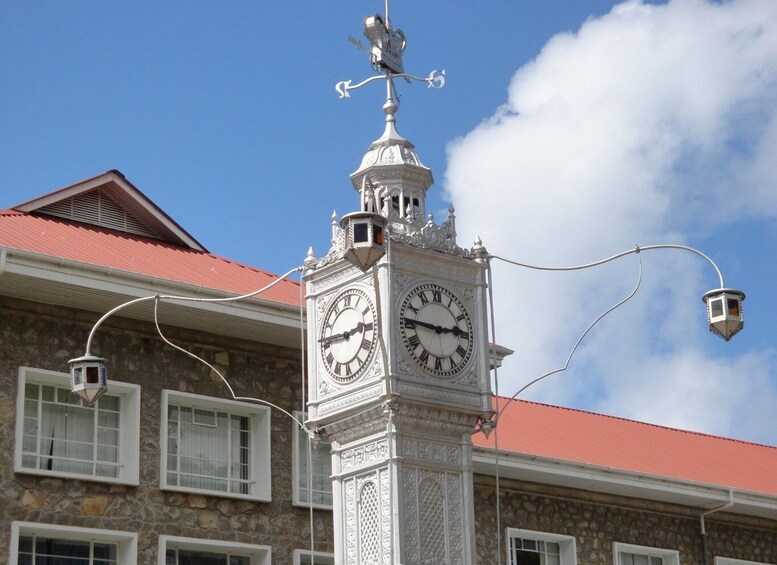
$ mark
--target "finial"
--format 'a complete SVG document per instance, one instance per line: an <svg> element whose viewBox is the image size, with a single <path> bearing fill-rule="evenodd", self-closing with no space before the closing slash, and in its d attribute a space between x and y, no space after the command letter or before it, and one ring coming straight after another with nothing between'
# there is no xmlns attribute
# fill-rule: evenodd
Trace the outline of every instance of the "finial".
<svg viewBox="0 0 777 565"><path fill-rule="evenodd" d="M314 253L312 246L310 246L306 255L306 257L303 263L304 268L308 270L313 269L317 263L317 259Z"/></svg>
<svg viewBox="0 0 777 565"><path fill-rule="evenodd" d="M482 241L479 235L477 235L475 240L474 245L471 251L476 261L483 263L487 262L489 258L487 249L483 246Z"/></svg>
<svg viewBox="0 0 777 565"><path fill-rule="evenodd" d="M332 222L331 227L332 237L331 241L333 245L335 245L342 232L339 223L338 217L336 211L333 210L332 217Z"/></svg>

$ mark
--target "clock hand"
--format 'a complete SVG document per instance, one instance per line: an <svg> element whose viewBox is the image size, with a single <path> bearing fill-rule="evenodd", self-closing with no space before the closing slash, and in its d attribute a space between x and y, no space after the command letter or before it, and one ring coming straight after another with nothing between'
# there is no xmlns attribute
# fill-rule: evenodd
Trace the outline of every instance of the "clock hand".
<svg viewBox="0 0 777 565"><path fill-rule="evenodd" d="M326 343L338 341L342 341L347 340L350 336L349 332L344 332L325 337L318 339L319 343Z"/></svg>
<svg viewBox="0 0 777 565"><path fill-rule="evenodd" d="M423 321L405 317L404 319L407 325L412 326L419 326L424 327L430 329L434 331L438 334L445 333L452 333L457 336L460 335L461 331L459 327L455 326L452 328L444 328L438 325L431 324Z"/></svg>
<svg viewBox="0 0 777 565"><path fill-rule="evenodd" d="M357 333L364 331L369 326L362 323L364 322L359 322L356 327L349 330L326 337L320 338L318 343L325 343L339 341L346 341L350 339L350 337Z"/></svg>

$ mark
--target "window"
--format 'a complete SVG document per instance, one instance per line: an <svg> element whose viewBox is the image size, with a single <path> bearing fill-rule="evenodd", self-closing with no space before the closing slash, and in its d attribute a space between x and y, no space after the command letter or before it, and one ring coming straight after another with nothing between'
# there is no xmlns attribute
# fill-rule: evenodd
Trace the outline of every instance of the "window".
<svg viewBox="0 0 777 565"><path fill-rule="evenodd" d="M11 563L22 565L39 565L51 563L76 563L80 565L137 565L137 534L126 532L98 529L75 528L65 526L19 522L12 522L10 553Z"/></svg>
<svg viewBox="0 0 777 565"><path fill-rule="evenodd" d="M210 540L202 540L161 535L159 539L159 565L271 565L271 548L267 546Z"/></svg>
<svg viewBox="0 0 777 565"><path fill-rule="evenodd" d="M307 551L296 549L298 550L294 550L294 565L334 565L334 557L332 553L314 552Z"/></svg>
<svg viewBox="0 0 777 565"><path fill-rule="evenodd" d="M679 565L679 555L678 551L640 546L615 542L613 545L616 565Z"/></svg>
<svg viewBox="0 0 777 565"><path fill-rule="evenodd" d="M519 529L507 528L508 545L508 562L511 565L576 565L576 547L574 537L570 536Z"/></svg>
<svg viewBox="0 0 777 565"><path fill-rule="evenodd" d="M70 374L25 367L20 367L18 380L15 472L78 478L87 478L91 480L138 485L140 386L110 381L108 393L91 406L70 392Z"/></svg>
<svg viewBox="0 0 777 565"><path fill-rule="evenodd" d="M231 497L270 500L270 409L264 406L166 390L163 391L161 444L162 444L161 482L161 489L194 491Z"/></svg>
<svg viewBox="0 0 777 565"><path fill-rule="evenodd" d="M312 461L312 476L308 477L308 435L293 421L293 472L295 478L293 492L294 504L305 506L309 505L322 508L333 508L331 473L332 469L331 462L331 444L322 441L311 447ZM293 415L302 422L306 417L306 413L298 411ZM313 483L308 485L310 479Z"/></svg>

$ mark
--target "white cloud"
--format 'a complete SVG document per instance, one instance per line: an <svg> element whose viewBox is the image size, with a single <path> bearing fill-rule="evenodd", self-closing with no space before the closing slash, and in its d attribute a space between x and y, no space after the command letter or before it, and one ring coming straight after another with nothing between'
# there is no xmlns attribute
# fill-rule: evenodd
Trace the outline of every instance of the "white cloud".
<svg viewBox="0 0 777 565"><path fill-rule="evenodd" d="M465 242L479 232L490 252L541 265L569 265L592 261L640 244L693 242L736 221L777 217L777 49L777 2L750 0L715 3L698 0L679 0L658 6L626 1L603 17L587 21L575 34L561 34L550 40L537 58L514 74L506 103L487 121L449 146L449 164L445 180L447 193L459 210L458 227ZM763 423L749 407L777 401L775 357L768 352L748 352L736 358L720 358L710 352L699 294L718 286L715 272L696 256L678 251L647 251L641 254L645 269L643 287L636 297L597 326L578 352L567 374L556 375L529 391L528 397L710 432L777 443L777 430L762 431ZM571 273L538 273L494 263L497 340L518 351L502 372L501 393L510 393L539 374L562 365L577 337L596 316L629 292L636 282L636 255L594 270Z"/></svg>

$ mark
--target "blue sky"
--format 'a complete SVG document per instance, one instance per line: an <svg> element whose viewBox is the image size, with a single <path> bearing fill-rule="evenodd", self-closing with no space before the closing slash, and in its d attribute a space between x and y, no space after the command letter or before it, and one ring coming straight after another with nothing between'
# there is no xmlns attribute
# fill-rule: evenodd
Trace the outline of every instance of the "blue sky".
<svg viewBox="0 0 777 565"><path fill-rule="evenodd" d="M771 164L777 143L777 39L777 12L770 2L685 0L656 4L550 0L487 3L395 0L391 7L392 22L408 35L405 69L419 75L446 68L446 88L434 92L419 84L401 87L400 132L413 142L436 178L427 206L439 218L452 198L456 205L461 245L469 246L477 233L492 252L536 264L572 264L592 261L640 244L683 243L703 250L719 264L729 285L745 290L746 329L728 344L707 333L700 295L718 284L713 270L688 253L644 253L645 283L637 298L603 321L584 343L569 371L529 390L528 398L777 445L777 364L774 335L777 232L777 172ZM0 207L7 207L113 168L118 169L212 252L280 273L300 263L311 244L320 256L327 251L331 210L343 214L358 207L348 176L382 128L383 88L373 84L340 101L333 87L339 80L360 80L372 74L366 56L347 41L348 34L361 38L363 17L383 11L383 2L74 2L0 3ZM637 273L633 257L595 272L572 275L536 275L495 264L497 340L516 350L500 373L500 392L508 395L539 374L559 366L589 321L630 290Z"/></svg>

